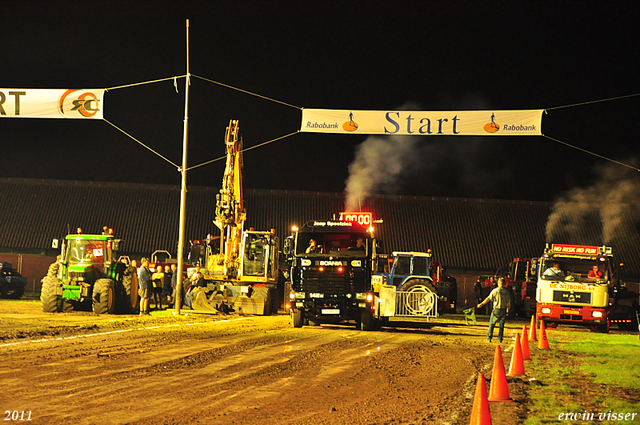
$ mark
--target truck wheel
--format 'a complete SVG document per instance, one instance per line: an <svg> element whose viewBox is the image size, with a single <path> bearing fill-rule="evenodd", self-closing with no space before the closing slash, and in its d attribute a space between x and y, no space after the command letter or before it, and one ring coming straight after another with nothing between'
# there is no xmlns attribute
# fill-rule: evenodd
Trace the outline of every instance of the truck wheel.
<svg viewBox="0 0 640 425"><path fill-rule="evenodd" d="M56 294L56 290L57 286L61 285L61 281L56 278L45 277L42 282L42 285L40 297L43 312L48 312L53 313L62 311L63 302L62 304L62 297L60 297Z"/></svg>
<svg viewBox="0 0 640 425"><path fill-rule="evenodd" d="M378 327L378 320L375 319L370 309L366 309L362 311L360 321L359 320L360 327L359 325L360 330L367 331L376 330Z"/></svg>
<svg viewBox="0 0 640 425"><path fill-rule="evenodd" d="M4 289L0 291L0 295L4 298L9 299L19 299L24 293L24 287L20 287L18 288Z"/></svg>
<svg viewBox="0 0 640 425"><path fill-rule="evenodd" d="M304 320L304 316L302 310L296 309L292 309L291 313L292 319L292 324L294 328L299 328L303 327Z"/></svg>
<svg viewBox="0 0 640 425"><path fill-rule="evenodd" d="M609 323L607 320L607 323L599 325L596 326L596 331L599 333L609 333Z"/></svg>
<svg viewBox="0 0 640 425"><path fill-rule="evenodd" d="M419 279L417 279L412 281L400 289L407 294L406 295L403 308L411 315L422 316L435 313L437 301L437 292L435 287L430 281Z"/></svg>
<svg viewBox="0 0 640 425"><path fill-rule="evenodd" d="M93 312L97 314L113 314L115 307L115 290L113 281L109 279L99 279L94 283L92 296L93 304Z"/></svg>

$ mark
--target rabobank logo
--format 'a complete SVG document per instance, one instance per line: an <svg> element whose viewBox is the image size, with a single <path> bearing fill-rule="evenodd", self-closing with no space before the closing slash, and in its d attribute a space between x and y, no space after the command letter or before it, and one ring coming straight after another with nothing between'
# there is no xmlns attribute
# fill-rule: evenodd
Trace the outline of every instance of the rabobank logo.
<svg viewBox="0 0 640 425"><path fill-rule="evenodd" d="M100 100L98 96L90 91L87 91L75 89L69 89L64 92L60 98L58 104L58 109L61 114L66 117L78 117L78 115L88 118L94 117L100 110L99 105Z"/></svg>
<svg viewBox="0 0 640 425"><path fill-rule="evenodd" d="M491 114L490 122L484 125L484 131L488 133L495 133L499 132L504 135L519 134L534 134L539 130L536 124L531 122L530 118L526 116L528 122L523 122L523 118L518 116L502 115L499 119L500 123L496 123L496 117L495 113Z"/></svg>
<svg viewBox="0 0 640 425"><path fill-rule="evenodd" d="M495 122L495 113L492 113L491 118L491 122L488 123L484 125L484 130L489 133L494 133L498 131L499 131L499 126L500 125Z"/></svg>
<svg viewBox="0 0 640 425"><path fill-rule="evenodd" d="M342 127L345 131L352 132L357 130L358 129L358 125L354 120L354 115L351 111L349 114L349 121L343 123Z"/></svg>

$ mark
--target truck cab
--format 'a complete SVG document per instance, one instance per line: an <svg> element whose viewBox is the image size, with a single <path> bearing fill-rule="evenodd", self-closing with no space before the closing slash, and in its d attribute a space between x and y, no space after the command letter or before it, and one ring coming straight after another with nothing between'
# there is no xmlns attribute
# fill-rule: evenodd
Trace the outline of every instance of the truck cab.
<svg viewBox="0 0 640 425"><path fill-rule="evenodd" d="M372 290L371 276L375 251L375 239L371 228L349 221L326 220L328 221L310 221L300 228L295 228L291 239L287 239L285 250L290 267L291 290L290 294L291 312L294 327L300 327L307 323L315 325L323 322L334 323L345 321L355 321L360 328L366 330L375 328L376 305Z"/></svg>
<svg viewBox="0 0 640 425"><path fill-rule="evenodd" d="M613 256L611 247L597 246L557 244L547 245L544 255L540 258L537 277L536 306L537 319L554 324L561 323L579 324L589 326L593 330L600 332L609 332L609 290L613 285L614 276L611 264Z"/></svg>

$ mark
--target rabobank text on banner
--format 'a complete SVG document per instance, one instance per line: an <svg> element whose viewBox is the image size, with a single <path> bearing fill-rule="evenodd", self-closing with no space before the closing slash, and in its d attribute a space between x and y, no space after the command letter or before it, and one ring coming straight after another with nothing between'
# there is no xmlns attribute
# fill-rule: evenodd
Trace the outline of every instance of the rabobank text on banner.
<svg viewBox="0 0 640 425"><path fill-rule="evenodd" d="M0 91L0 118L69 118L92 119L103 119L103 105L104 89L2 89Z"/></svg>
<svg viewBox="0 0 640 425"><path fill-rule="evenodd" d="M303 109L301 128L301 132L334 133L351 133L397 135L456 135L467 136L496 135L541 135L541 121L544 110L448 111L378 111Z"/></svg>

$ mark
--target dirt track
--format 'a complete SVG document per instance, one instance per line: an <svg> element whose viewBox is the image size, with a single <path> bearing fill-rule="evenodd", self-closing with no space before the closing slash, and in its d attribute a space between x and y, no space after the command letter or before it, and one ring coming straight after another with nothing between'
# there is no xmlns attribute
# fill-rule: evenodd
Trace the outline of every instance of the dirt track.
<svg viewBox="0 0 640 425"><path fill-rule="evenodd" d="M358 331L352 326L290 327L288 316L255 317L190 315L174 316L95 316L89 313L47 314L39 312L37 302L22 311L0 302L0 379L2 383L1 411L31 411L32 424L343 424L468 423L477 372L482 370L489 377L495 346L483 343L485 326L422 325L371 332ZM492 405L493 423L521 423L513 414L513 406L505 419Z"/></svg>

